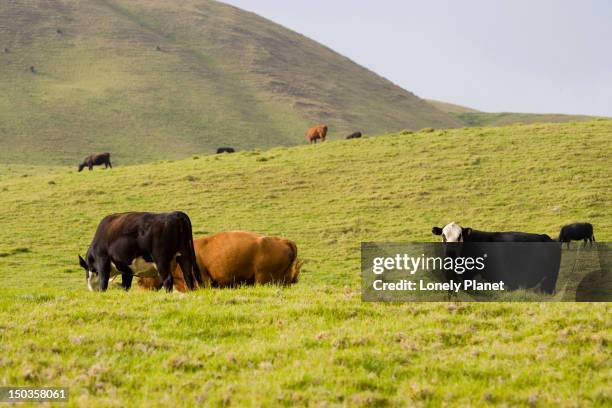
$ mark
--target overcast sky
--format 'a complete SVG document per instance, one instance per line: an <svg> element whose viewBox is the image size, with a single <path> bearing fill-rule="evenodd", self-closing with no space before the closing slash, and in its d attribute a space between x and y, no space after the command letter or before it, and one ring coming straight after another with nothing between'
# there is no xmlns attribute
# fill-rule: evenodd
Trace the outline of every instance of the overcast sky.
<svg viewBox="0 0 612 408"><path fill-rule="evenodd" d="M289 0L223 0L226 2L256 13L324 44L420 96L456 103L486 111L576 113L612 116L612 0L478 0Z"/></svg>

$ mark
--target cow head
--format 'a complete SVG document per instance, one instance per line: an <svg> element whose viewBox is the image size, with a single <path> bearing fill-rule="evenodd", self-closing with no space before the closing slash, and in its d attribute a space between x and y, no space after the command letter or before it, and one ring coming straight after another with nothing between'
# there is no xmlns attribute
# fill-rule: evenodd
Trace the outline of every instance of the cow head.
<svg viewBox="0 0 612 408"><path fill-rule="evenodd" d="M434 235L442 236L443 242L462 242L467 235L468 237L471 232L470 228L463 229L461 226L454 222L447 224L444 228L436 227L431 228Z"/></svg>
<svg viewBox="0 0 612 408"><path fill-rule="evenodd" d="M79 254L79 261L81 268L85 269L87 286L90 291L101 291L100 278L100 273L96 270L94 258L88 253L87 257L88 261L84 260Z"/></svg>
<svg viewBox="0 0 612 408"><path fill-rule="evenodd" d="M86 163L80 163L78 167L78 171L81 172L86 165L84 164Z"/></svg>
<svg viewBox="0 0 612 408"><path fill-rule="evenodd" d="M444 228L436 227L432 227L432 233L435 235L441 236L445 246L445 253L447 256L456 257L461 255L462 249L462 244L472 233L472 228L463 228L455 222L447 224Z"/></svg>

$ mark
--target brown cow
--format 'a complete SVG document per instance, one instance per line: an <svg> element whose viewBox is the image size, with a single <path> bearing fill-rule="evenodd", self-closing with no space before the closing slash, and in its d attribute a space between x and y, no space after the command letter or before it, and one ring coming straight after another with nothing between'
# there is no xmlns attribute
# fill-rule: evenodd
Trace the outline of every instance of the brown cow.
<svg viewBox="0 0 612 408"><path fill-rule="evenodd" d="M244 231L221 232L209 237L195 239L194 246L197 262L205 285L215 287L231 287L243 284L248 285L274 283L289 285L297 282L301 264L297 256L297 248L294 242L283 238L271 237ZM145 278L139 280L139 286L148 289L161 289L161 281L157 278ZM173 277L176 289L180 291L186 291L186 287L181 270L178 266L173 273Z"/></svg>
<svg viewBox="0 0 612 408"><path fill-rule="evenodd" d="M311 143L317 143L317 140L321 140L321 142L325 142L328 129L327 125L319 125L317 126L312 127L307 131L306 136L307 140Z"/></svg>

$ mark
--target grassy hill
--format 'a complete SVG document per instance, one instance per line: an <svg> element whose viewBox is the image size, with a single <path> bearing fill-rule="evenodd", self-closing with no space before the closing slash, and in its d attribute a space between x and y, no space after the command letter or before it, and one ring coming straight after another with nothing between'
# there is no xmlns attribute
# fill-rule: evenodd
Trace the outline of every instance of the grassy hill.
<svg viewBox="0 0 612 408"><path fill-rule="evenodd" d="M98 151L111 151L118 162L125 164L166 158L175 159L228 144L240 149L302 144L307 126L323 122L329 124L332 138L357 130L367 133L377 133L402 129L459 126L459 121L435 109L419 98L314 41L249 12L210 0L188 0L179 2L123 0L42 1L0 2L0 162L59 164L73 164L87 154Z"/></svg>
<svg viewBox="0 0 612 408"><path fill-rule="evenodd" d="M467 107L459 105L446 102L429 99L426 99L427 103L433 106L437 109L443 112L451 114L474 113L481 113L480 111Z"/></svg>
<svg viewBox="0 0 612 408"><path fill-rule="evenodd" d="M451 114L461 121L467 126L502 126L516 124L554 123L576 122L585 121L590 121L596 118L591 116L581 115L549 114L515 113L502 112L500 113L474 112L466 112L464 113L453 113Z"/></svg>
<svg viewBox="0 0 612 408"><path fill-rule="evenodd" d="M374 304L360 302L360 241L433 241L430 227L454 220L479 229L532 231L555 235L564 223L581 220L593 222L599 242L612 240L611 147L612 121L426 131L306 146L203 157L80 173L72 169L2 165L0 220L0 278L3 284L0 300L0 383L22 385L70 386L72 406L140 405L150 400L163 405L305 405L404 406L437 405L610 406L610 306L606 304L541 303L447 304L442 303ZM238 228L294 238L305 263L301 282L292 288L264 287L229 290L205 290L188 294L111 290L104 294L88 294L76 254L85 252L99 220L108 213L130 210L185 210L191 216L196 236Z"/></svg>
<svg viewBox="0 0 612 408"><path fill-rule="evenodd" d="M515 124L555 123L587 121L595 119L593 116L581 115L553 114L545 114L523 113L501 112L497 113L491 112L483 112L459 105L433 100L426 101L437 109L454 117L460 121L465 126L473 127L490 126L503 126Z"/></svg>

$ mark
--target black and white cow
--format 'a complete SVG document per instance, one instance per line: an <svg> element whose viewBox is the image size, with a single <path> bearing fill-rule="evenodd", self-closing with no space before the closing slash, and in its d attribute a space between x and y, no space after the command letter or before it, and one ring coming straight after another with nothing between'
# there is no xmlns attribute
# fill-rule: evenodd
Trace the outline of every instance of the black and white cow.
<svg viewBox="0 0 612 408"><path fill-rule="evenodd" d="M542 291L550 294L554 293L560 265L561 255L560 247L549 235L520 232L486 232L463 227L453 222L443 228L433 227L432 234L441 236L444 243L444 255L448 257L469 257L476 258L487 254L486 268L482 271L462 275L459 279L470 279L477 275L491 282L498 282L503 281L509 289L540 287Z"/></svg>
<svg viewBox="0 0 612 408"><path fill-rule="evenodd" d="M185 213L175 212L158 214L143 212L130 212L106 216L99 224L85 259L79 255L80 266L85 269L88 288L92 291L106 291L111 277L121 275L123 289L130 290L133 276L146 277L159 276L167 291L171 291L173 287L172 272L178 263L183 271L190 271L183 275L188 288L193 290L194 284L193 276L201 284L201 276L196 261L193 243L192 229L190 219Z"/></svg>
<svg viewBox="0 0 612 408"><path fill-rule="evenodd" d="M545 234L539 234L520 232L489 232L474 230L471 228L464 228L452 221L443 228L437 227L431 228L434 235L442 236L443 242L554 242L552 238Z"/></svg>
<svg viewBox="0 0 612 408"><path fill-rule="evenodd" d="M570 245L570 241L575 240L584 240L585 247L587 242L588 241L592 247L592 244L595 240L594 234L593 225L589 223L574 223L562 227L559 236L558 241L563 243L567 243L568 249Z"/></svg>

